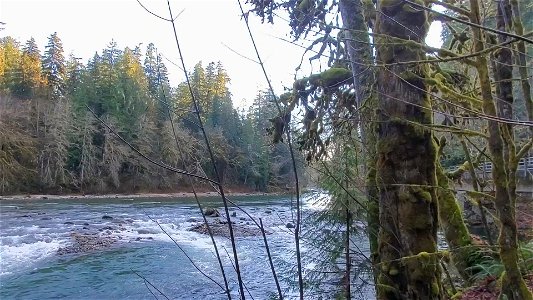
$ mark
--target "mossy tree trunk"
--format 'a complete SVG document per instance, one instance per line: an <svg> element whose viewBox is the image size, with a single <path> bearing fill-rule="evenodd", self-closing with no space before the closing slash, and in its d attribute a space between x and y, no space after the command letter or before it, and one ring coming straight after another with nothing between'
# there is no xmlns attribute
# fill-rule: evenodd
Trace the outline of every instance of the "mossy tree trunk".
<svg viewBox="0 0 533 300"><path fill-rule="evenodd" d="M469 281L472 275L471 268L476 262L478 247L474 246L468 229L465 223L462 212L457 202L455 194L450 188L449 179L446 175L440 163L437 163L437 167L436 171L439 189L438 190L438 206L440 227L443 232L449 247L451 256L452 262L463 279Z"/></svg>
<svg viewBox="0 0 533 300"><path fill-rule="evenodd" d="M531 293L528 289L521 275L518 264L518 247L517 228L516 224L514 198L510 190L507 164L504 158L509 155L509 145L505 145L504 140L508 143L513 141L509 138L509 126L500 124L495 120L488 120L488 127L489 134L488 145L493 165L492 173L495 191L495 206L500 223L500 231L498 239L498 245L500 249L500 258L506 271L502 274L502 288L500 298L512 300L525 299L532 299ZM490 116L498 116L491 89L487 60L485 55L479 55L476 59L476 66L478 73L481 90L483 112ZM479 28L472 26L473 39L475 52L481 52L485 47L483 34ZM470 22L481 25L480 9L478 0L470 0ZM510 92L500 85L498 89L499 96L512 100L512 88ZM499 52L499 63L507 60L505 51ZM501 71L496 74L499 79L506 78L506 73ZM507 130L507 138L505 135Z"/></svg>
<svg viewBox="0 0 533 300"><path fill-rule="evenodd" d="M432 114L425 81L426 71L424 64L396 64L400 62L417 61L425 59L425 53L419 49L413 48L400 43L391 43L385 36L390 36L410 41L423 42L428 30L427 12L413 7L401 0L378 1L378 14L376 27L377 63L386 65L378 70L377 82L379 103L378 108L377 151L377 179L379 190L379 218L381 226L379 236L380 273L378 279L378 299L443 299L443 294L438 263L437 240L437 200L435 188L437 184L436 175L436 146L431 131L419 125L432 124ZM416 1L423 5L424 1Z"/></svg>
<svg viewBox="0 0 533 300"><path fill-rule="evenodd" d="M375 147L375 127L373 121L375 115L376 99L375 95L372 91L373 85L376 77L374 68L369 68L373 63L372 49L370 45L370 40L364 15L363 4L361 0L339 0L339 9L345 29L344 35L347 52L350 60L353 77L357 106L360 107L364 106L359 118L366 158L366 174L367 217L371 256L375 280L377 277L377 266L379 265L378 244L379 220L379 213L378 192L376 184L376 170L375 166L376 162Z"/></svg>
<svg viewBox="0 0 533 300"><path fill-rule="evenodd" d="M516 55L519 67L520 81L522 92L526 107L528 119L533 122L533 100L531 94L531 86L529 80L527 61L527 53L525 43L524 41L517 41L516 45L517 49ZM521 16L522 14L517 0L510 0L511 9L512 13L512 20L513 28L516 34L523 36L524 34L524 28ZM530 127L530 133L533 134L533 127Z"/></svg>

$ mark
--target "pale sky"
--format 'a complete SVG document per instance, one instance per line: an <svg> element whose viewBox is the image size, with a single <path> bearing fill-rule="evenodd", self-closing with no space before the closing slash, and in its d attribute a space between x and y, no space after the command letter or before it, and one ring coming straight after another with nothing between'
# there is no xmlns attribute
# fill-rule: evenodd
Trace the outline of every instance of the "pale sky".
<svg viewBox="0 0 533 300"><path fill-rule="evenodd" d="M141 43L142 52L151 41L165 57L179 65L179 58L170 23L159 19L149 14L134 0L0 0L0 21L5 22L5 30L0 31L0 36L12 36L24 44L30 37L34 37L42 53L51 33L57 32L63 43L66 57L72 52L86 64L97 50L100 54L113 38L121 49L128 47L132 48ZM211 61L221 61L227 70L232 82L230 87L236 106L245 107L253 100L259 89L265 89L266 83L259 65L241 56L257 59L244 22L240 17L240 11L236 0L170 0L174 15L181 14L176 21L178 37L188 71L199 61L203 62L204 67ZM284 20L276 19L275 26L260 23L259 17L250 16L250 23L255 39L268 73L277 93L281 93L284 86L291 86L296 68L299 64L303 49L274 37L279 37L291 40L289 35L290 29ZM140 0L144 5L155 13L168 19L168 11L165 0ZM165 60L170 76L171 83L174 87L185 78L180 69ZM433 46L439 46L439 29L435 25L427 42ZM305 58L302 71L297 75L304 76L311 71L318 71L319 66L315 65L313 70Z"/></svg>

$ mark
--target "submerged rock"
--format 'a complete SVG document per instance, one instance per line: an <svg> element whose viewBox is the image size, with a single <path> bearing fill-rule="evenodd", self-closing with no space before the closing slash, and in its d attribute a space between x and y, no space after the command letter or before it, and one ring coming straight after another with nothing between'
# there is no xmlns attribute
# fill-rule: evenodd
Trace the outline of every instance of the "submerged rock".
<svg viewBox="0 0 533 300"><path fill-rule="evenodd" d="M234 224L232 221L232 226L235 237L242 237L259 236L261 235L261 231L258 227L254 226L248 226L241 224ZM216 220L218 221L208 223L214 237L215 236L219 236L230 237L228 223L224 221ZM191 231L203 234L208 234L208 229L205 223L201 223L194 226L189 229ZM265 233L270 234L269 231Z"/></svg>

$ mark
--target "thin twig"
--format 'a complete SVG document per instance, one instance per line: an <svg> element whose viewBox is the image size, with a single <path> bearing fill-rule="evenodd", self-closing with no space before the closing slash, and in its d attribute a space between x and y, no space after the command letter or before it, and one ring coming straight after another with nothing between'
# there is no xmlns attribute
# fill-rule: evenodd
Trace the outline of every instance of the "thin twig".
<svg viewBox="0 0 533 300"><path fill-rule="evenodd" d="M180 174L188 176L193 177L213 183L217 184L217 182L213 180L206 177L195 174L190 173L185 171L156 161L143 153L126 140L119 134L108 124L99 117L97 115L88 105L84 105L93 115L93 116L107 128L118 138L128 146L132 150L146 160L153 164L170 171Z"/></svg>
<svg viewBox="0 0 533 300"><path fill-rule="evenodd" d="M295 228L294 232L296 248L296 253L298 276L299 291L300 299L303 300L304 296L304 290L302 266L301 260L300 243L299 238L301 222L300 192L299 181L294 153L291 138L289 124L287 124L285 132L287 137L287 142L291 158L295 181L296 205L297 215ZM278 99L276 96L270 80L259 52L249 25L247 13L245 14L240 0L237 0L252 43L258 59L259 64L262 70L279 113L281 116L282 110Z"/></svg>
<svg viewBox="0 0 533 300"><path fill-rule="evenodd" d="M196 202L201 214L214 248L216 256L223 279L227 296L229 300L231 300L231 296L227 279L223 265L222 260L219 253L218 248L211 229L201 205L195 188L194 183L191 177L187 177L191 186L192 191ZM185 169L185 158L179 142L177 136L175 128L174 123L170 110L169 106L166 106L167 115L170 121L172 129L173 136L179 155L181 161L184 169ZM166 102L166 95L165 90L161 84L161 76L160 69L158 63L158 82L160 86L164 102Z"/></svg>
<svg viewBox="0 0 533 300"><path fill-rule="evenodd" d="M230 47L224 43L221 43L222 45L232 52L240 56L241 57L246 59L250 61L258 64L258 62L238 52Z"/></svg>
<svg viewBox="0 0 533 300"><path fill-rule="evenodd" d="M226 214L232 248L235 264L235 268L237 275L241 299L245 299L243 284L240 269L233 228L230 217L227 201L224 192L223 186L221 183L221 178L217 168L216 163L212 149L200 116L200 111L198 101L193 91L188 72L184 71L184 73L189 91L196 111L201 131L205 141L206 145L217 181L216 182L221 194L222 200ZM167 4L173 30L174 36L183 70L187 70L181 49L174 20L172 11L169 0L167 0Z"/></svg>
<svg viewBox="0 0 533 300"><path fill-rule="evenodd" d="M225 251L234 270L236 270L235 265L234 265L230 255L225 247L222 248L225 250ZM245 285L243 281L243 285L249 295L252 299L253 300L254 300L254 299L246 285Z"/></svg>
<svg viewBox="0 0 533 300"><path fill-rule="evenodd" d="M162 20L167 21L172 21L169 19L167 19L153 12L143 5L140 1L141 0L136 0L139 5L146 11L152 15Z"/></svg>
<svg viewBox="0 0 533 300"><path fill-rule="evenodd" d="M163 233L169 237L172 241L182 252L194 267L197 270L203 275L211 281L217 285L224 291L224 287L212 278L207 274L201 270L187 253L167 231L163 228L159 222L153 219L150 215L146 214L149 219L157 224L159 228L163 231Z"/></svg>
<svg viewBox="0 0 533 300"><path fill-rule="evenodd" d="M266 249L267 255L269 262L271 270L272 271L276 286L278 292L279 298L281 300L283 299L283 295L281 289L277 276L273 263L272 258L268 244L265 231L264 228L261 217L260 219L259 217L260 226L264 242Z"/></svg>
<svg viewBox="0 0 533 300"><path fill-rule="evenodd" d="M515 38L516 39L524 41L533 44L533 40L527 38L523 36L507 32L502 31L485 26L474 23L451 16L441 12L437 11L425 6L409 0L402 0L411 5L441 16L460 23L474 27L492 32L497 34Z"/></svg>
<svg viewBox="0 0 533 300"><path fill-rule="evenodd" d="M151 286L164 297L168 300L170 300L166 295L155 286L149 281L144 277L132 269L130 269L131 271L139 277L144 280L145 284L147 283ZM149 289L150 293L157 299L156 295Z"/></svg>

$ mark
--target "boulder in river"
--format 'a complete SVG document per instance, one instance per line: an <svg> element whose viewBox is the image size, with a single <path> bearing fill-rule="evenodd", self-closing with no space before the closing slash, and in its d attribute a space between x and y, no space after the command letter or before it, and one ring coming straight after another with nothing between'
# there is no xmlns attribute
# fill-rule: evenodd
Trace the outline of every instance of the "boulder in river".
<svg viewBox="0 0 533 300"><path fill-rule="evenodd" d="M153 234L158 233L154 231L149 229L138 229L137 232L139 234Z"/></svg>
<svg viewBox="0 0 533 300"><path fill-rule="evenodd" d="M204 208L204 213L206 216L215 217L220 217L220 214L218 210L214 208L209 207L205 207L207 208Z"/></svg>
<svg viewBox="0 0 533 300"><path fill-rule="evenodd" d="M113 217L106 215L102 216L102 219L105 220L112 220L113 218Z"/></svg>

